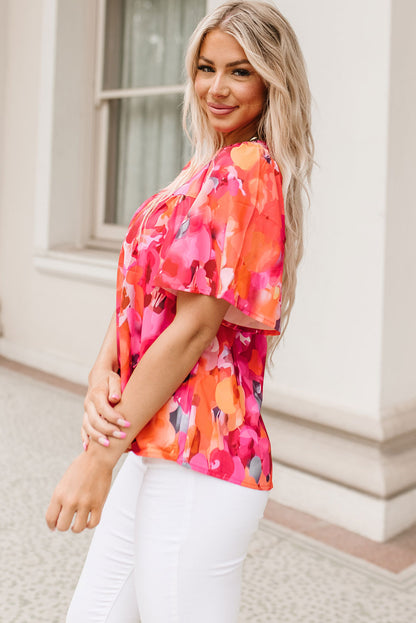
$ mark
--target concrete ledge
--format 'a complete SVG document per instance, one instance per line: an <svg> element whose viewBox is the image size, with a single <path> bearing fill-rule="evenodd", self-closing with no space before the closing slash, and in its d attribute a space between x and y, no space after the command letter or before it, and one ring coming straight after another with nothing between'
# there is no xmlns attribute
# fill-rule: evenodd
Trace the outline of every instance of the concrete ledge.
<svg viewBox="0 0 416 623"><path fill-rule="evenodd" d="M85 386L87 382L89 372L89 368L77 362L70 361L66 358L54 353L47 351L32 350L10 341L5 338L0 338L0 355L12 361L59 377L67 381Z"/></svg>
<svg viewBox="0 0 416 623"><path fill-rule="evenodd" d="M290 467L274 462L274 488L271 494L271 499L285 505L310 514L354 532L375 541L384 542L402 532L416 522L416 488L393 498L386 500L380 499L326 480Z"/></svg>
<svg viewBox="0 0 416 623"><path fill-rule="evenodd" d="M34 265L39 271L47 274L110 287L114 289L115 285L117 268L117 255L114 253L109 253L86 249L81 250L69 249L67 250L51 250L42 252L38 251L34 256Z"/></svg>
<svg viewBox="0 0 416 623"><path fill-rule="evenodd" d="M343 409L338 405L309 400L298 395L277 391L269 377L266 376L263 408L273 413L282 413L298 420L319 424L338 431L342 431L367 440L380 441L385 441L416 431L416 400L386 408L381 407L379 411L370 413L364 413Z"/></svg>
<svg viewBox="0 0 416 623"><path fill-rule="evenodd" d="M272 413L268 410L263 410L263 416L271 442L274 459L279 463L342 485L383 500L394 497L416 487L416 432L410 432L384 441L375 441L371 438L346 433L344 429L339 429L281 413Z"/></svg>
<svg viewBox="0 0 416 623"><path fill-rule="evenodd" d="M413 421L413 412L406 415L402 411L398 414L399 424L391 427L389 437L383 441L374 441L374 434L369 437L346 432L345 427L335 428L334 424L336 412L332 418L332 426L325 425L322 420L318 422L285 414L263 410L263 416L270 438L275 465L274 486L271 498L278 502L336 524L373 540L382 542L391 538L416 523L416 434L412 429L406 434L402 434L401 423ZM400 432L396 437L391 436L393 430Z"/></svg>

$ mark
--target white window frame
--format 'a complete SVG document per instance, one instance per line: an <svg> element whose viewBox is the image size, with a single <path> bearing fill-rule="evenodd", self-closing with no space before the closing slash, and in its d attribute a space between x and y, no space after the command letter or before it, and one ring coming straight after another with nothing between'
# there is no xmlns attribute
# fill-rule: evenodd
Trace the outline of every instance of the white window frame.
<svg viewBox="0 0 416 623"><path fill-rule="evenodd" d="M120 241L125 233L125 227L111 226L113 233L99 238L95 232L97 207L103 210L106 145L103 140L108 123L108 109L111 96L118 97L125 95L123 91L109 92L97 87L102 83L104 36L104 0L42 0L41 56L39 96L38 147L34 213L35 217L33 259L35 267L39 272L114 288L116 267ZM81 48L75 50L79 58L74 61L74 33L82 29ZM67 126L62 125L62 114L72 106L72 100L76 106ZM207 11L220 4L222 0L207 0ZM129 95L137 96L133 89ZM72 88L68 92L69 81ZM97 41L99 32L102 38Z"/></svg>
<svg viewBox="0 0 416 623"><path fill-rule="evenodd" d="M105 57L105 42L106 0L98 0L97 37L96 71L95 82L95 105L97 117L96 170L96 204L91 245L103 247L103 245L114 246L115 242L120 243L125 233L126 227L120 225L105 223L106 195L106 184L110 102L115 99L140 98L158 95L175 94L183 94L185 90L185 84L119 89L102 89L103 81ZM219 2L207 2L207 10Z"/></svg>

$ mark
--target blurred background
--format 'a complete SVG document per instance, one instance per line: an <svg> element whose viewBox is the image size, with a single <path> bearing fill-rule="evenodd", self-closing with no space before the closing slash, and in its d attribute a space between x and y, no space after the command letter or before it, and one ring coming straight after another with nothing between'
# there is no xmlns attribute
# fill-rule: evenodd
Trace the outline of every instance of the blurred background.
<svg viewBox="0 0 416 623"><path fill-rule="evenodd" d="M279 0L277 5L296 31L306 60L313 97L313 125L317 159L306 226L306 253L299 272L297 299L288 331L274 358L275 365L265 384L264 415L271 439L276 472L272 499L381 543L416 523L416 281L416 203L414 185L416 166L416 37L416 4L411 0ZM118 251L127 223L142 200L174 177L190 154L180 127L180 102L183 89L183 52L194 25L217 0L0 0L0 356L84 385L115 305L115 282Z"/></svg>

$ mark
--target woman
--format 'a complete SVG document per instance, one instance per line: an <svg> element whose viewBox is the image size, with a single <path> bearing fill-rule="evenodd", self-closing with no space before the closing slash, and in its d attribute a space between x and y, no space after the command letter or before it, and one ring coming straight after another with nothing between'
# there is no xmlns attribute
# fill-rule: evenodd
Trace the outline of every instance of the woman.
<svg viewBox="0 0 416 623"><path fill-rule="evenodd" d="M82 430L85 451L71 465L54 492L47 514L48 527L77 532L98 525L66 620L71 623L187 622L232 623L238 617L242 566L250 540L262 516L272 484L272 465L269 440L260 413L268 336L281 336L293 304L297 267L302 254L302 192L311 173L313 144L310 132L310 94L301 51L291 27L274 6L263 2L231 1L216 9L198 25L190 41L186 63L189 78L184 106L195 155L171 185L143 204L133 217L120 254L117 289L117 308L90 376ZM122 454L130 450L104 506L113 469Z"/></svg>

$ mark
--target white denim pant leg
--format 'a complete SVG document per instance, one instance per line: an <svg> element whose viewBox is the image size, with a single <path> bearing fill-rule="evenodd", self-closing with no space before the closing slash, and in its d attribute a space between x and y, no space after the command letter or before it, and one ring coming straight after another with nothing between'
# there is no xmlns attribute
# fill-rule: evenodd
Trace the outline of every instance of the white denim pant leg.
<svg viewBox="0 0 416 623"><path fill-rule="evenodd" d="M188 623L236 623L239 611L242 567L249 543L263 514L269 492L257 491L199 473L171 461L148 458L141 459L130 454L114 484L115 494L109 496L102 522L96 532L89 555L68 615L68 623ZM137 504L132 527L115 530L113 523L119 521L119 515L131 517L132 497ZM126 545L124 549L118 542L124 538ZM127 504L129 511L122 511L123 504Z"/></svg>
<svg viewBox="0 0 416 623"><path fill-rule="evenodd" d="M95 529L86 560L67 615L66 623L140 623L135 591L134 580L135 520L138 496L146 469L141 458L129 452L112 486L104 506L100 522Z"/></svg>

